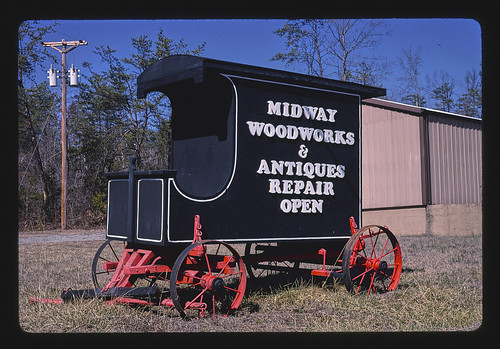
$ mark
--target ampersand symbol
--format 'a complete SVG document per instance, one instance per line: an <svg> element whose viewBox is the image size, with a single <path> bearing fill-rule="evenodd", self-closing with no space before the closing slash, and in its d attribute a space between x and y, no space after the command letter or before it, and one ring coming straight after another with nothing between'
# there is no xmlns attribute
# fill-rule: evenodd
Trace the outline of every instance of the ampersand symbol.
<svg viewBox="0 0 500 349"><path fill-rule="evenodd" d="M298 154L302 159L303 157L303 159L307 157L308 149L305 145L301 145L299 149Z"/></svg>

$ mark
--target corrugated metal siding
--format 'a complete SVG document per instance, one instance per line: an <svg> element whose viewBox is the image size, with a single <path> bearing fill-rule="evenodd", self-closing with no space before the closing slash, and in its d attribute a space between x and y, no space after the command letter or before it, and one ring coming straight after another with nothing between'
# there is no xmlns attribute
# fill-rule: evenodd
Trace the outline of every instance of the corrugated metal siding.
<svg viewBox="0 0 500 349"><path fill-rule="evenodd" d="M452 118L436 114L429 114L427 118L428 122L429 154L429 169L431 188L431 204L457 204L482 203L482 175L481 171L482 165L482 153L481 142L482 132L481 123L463 118Z"/></svg>
<svg viewBox="0 0 500 349"><path fill-rule="evenodd" d="M422 173L421 168L422 164L420 138L420 124L418 116L368 105L362 105L362 209L389 207L394 207L422 205Z"/></svg>

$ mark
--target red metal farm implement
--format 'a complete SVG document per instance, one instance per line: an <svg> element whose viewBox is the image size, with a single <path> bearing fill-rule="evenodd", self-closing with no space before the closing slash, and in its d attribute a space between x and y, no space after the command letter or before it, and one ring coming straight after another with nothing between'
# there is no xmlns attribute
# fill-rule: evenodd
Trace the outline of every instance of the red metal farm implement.
<svg viewBox="0 0 500 349"><path fill-rule="evenodd" d="M357 229L355 221L361 221L361 164L360 99L385 95L384 89L328 79L184 55L168 57L154 64L139 76L137 82L138 98L144 98L149 92L158 91L168 96L171 104L172 152L172 169L139 171L132 156L128 171L104 173L108 179L107 240L97 251L92 264L93 289L64 291L60 300L44 300L48 302L60 302L79 297L99 297L107 302L151 306L175 307L182 316L233 313L240 305L245 293L247 277L256 278L265 274L285 272L309 272L312 276L343 279L347 289L354 294L392 291L397 287L402 269L401 249L394 235L387 227L372 225Z"/></svg>
<svg viewBox="0 0 500 349"><path fill-rule="evenodd" d="M245 293L247 278L246 268L253 279L266 273L306 271L299 264L304 262L319 264L322 260L322 269L307 270L314 276L339 278L343 280L347 289L354 294L361 292L375 292L380 293L394 290L399 282L402 266L401 249L395 237L386 227L370 226L357 230L353 219L351 218L352 237L348 241L340 255L336 252L331 254L322 247L316 254L293 254L296 247L273 246L269 244L252 246L252 242L246 245L246 255L242 258L232 246L224 242L209 240L201 240L201 226L199 216L195 216L194 241L177 256L157 255L151 250L128 248L123 242L108 240L98 249L92 264L92 278L96 289L80 290L66 290L62 292L61 299L30 299L35 302L60 303L77 298L102 298L107 302L133 305L175 307L182 316L195 315L203 318L208 312L214 316L231 314L240 306ZM327 255L334 263L327 264ZM301 252L308 252L307 248Z"/></svg>

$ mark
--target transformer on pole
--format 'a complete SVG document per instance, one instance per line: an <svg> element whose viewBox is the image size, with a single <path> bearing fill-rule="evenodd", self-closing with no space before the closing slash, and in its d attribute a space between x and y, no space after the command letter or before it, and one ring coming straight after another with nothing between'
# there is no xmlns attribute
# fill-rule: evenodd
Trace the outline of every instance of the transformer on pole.
<svg viewBox="0 0 500 349"><path fill-rule="evenodd" d="M66 154L66 83L68 77L70 86L77 86L78 82L78 70L72 65L69 71L66 68L66 54L81 45L85 45L89 44L85 40L71 41L67 41L63 38L61 42L42 42L42 46L46 47L50 47L56 50L62 54L62 67L59 78L62 80L62 109L61 132L62 164L61 195L61 230L66 230L66 175L67 171ZM48 72L49 84L52 87L57 86L57 71L52 66Z"/></svg>
<svg viewBox="0 0 500 349"><path fill-rule="evenodd" d="M49 81L49 85L52 87L56 87L57 85L57 70L51 65L50 69L46 72L50 75L48 77Z"/></svg>
<svg viewBox="0 0 500 349"><path fill-rule="evenodd" d="M69 78L70 86L77 86L78 84L78 77L81 75L78 75L79 69L73 66L73 63L71 67L69 70Z"/></svg>

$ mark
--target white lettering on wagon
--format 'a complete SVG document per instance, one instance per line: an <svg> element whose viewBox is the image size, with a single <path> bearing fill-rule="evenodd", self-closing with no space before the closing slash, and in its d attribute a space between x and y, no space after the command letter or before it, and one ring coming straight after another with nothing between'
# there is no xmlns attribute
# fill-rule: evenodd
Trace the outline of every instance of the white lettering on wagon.
<svg viewBox="0 0 500 349"><path fill-rule="evenodd" d="M305 144L300 144L297 154L303 161L261 159L256 171L258 175L268 176L268 193L283 196L279 204L281 211L287 214L292 213L319 214L323 213L323 205L326 198L335 196L334 181L345 177L346 170L345 165L319 162L309 162L304 160L308 157L308 149ZM276 138L286 140L335 144L353 146L356 141L354 132L343 130L334 130L327 128L306 127L289 124L274 124L270 122L246 121L251 136L258 137ZM318 106L303 105L287 102L278 102L267 100L267 115L292 119L302 118L308 120L332 123L336 123L337 110ZM314 198L322 195L322 199Z"/></svg>
<svg viewBox="0 0 500 349"><path fill-rule="evenodd" d="M268 109L267 114L294 118L298 118L303 117L309 120L323 121L328 122L335 122L335 117L337 110L326 108L314 106L302 106L298 104L291 103L285 102L275 102L269 99L268 104Z"/></svg>
<svg viewBox="0 0 500 349"><path fill-rule="evenodd" d="M323 142L325 143L349 145L355 145L355 135L353 132L349 132L342 130L321 129L309 127L299 127L292 125L276 125L269 123L251 121L247 121L248 128L251 135L259 137L264 136L271 138L276 137L282 139L294 140L299 138L303 141L314 141L319 143Z"/></svg>

